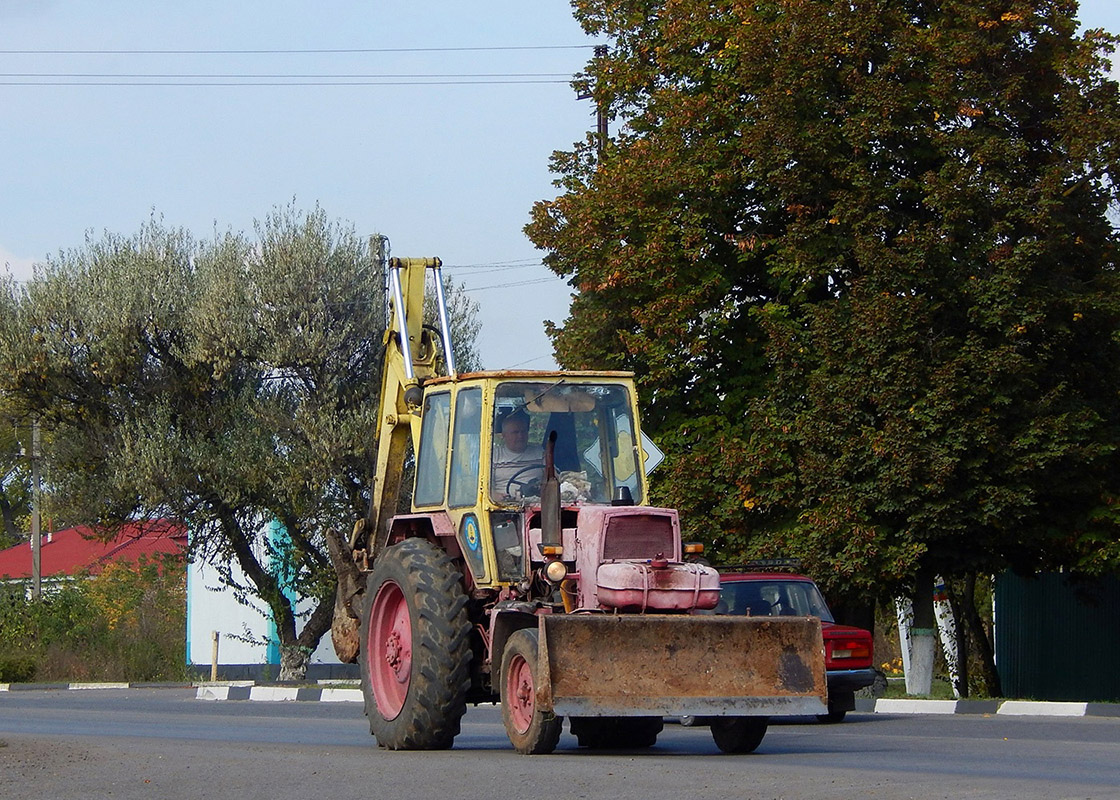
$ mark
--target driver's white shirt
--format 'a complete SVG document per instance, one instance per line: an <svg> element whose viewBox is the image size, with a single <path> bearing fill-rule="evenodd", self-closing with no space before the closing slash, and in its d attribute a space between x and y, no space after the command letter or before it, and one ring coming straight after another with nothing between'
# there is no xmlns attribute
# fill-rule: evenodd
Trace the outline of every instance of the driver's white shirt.
<svg viewBox="0 0 1120 800"><path fill-rule="evenodd" d="M506 487L511 477L521 470L531 466L539 466L539 471L527 470L517 478L519 483L527 483L534 480L542 480L544 471L543 464L544 453L542 446L529 444L520 454L510 450L502 443L498 443L494 446L492 461L492 495L503 496L506 492ZM518 486L513 486L511 491L518 495Z"/></svg>

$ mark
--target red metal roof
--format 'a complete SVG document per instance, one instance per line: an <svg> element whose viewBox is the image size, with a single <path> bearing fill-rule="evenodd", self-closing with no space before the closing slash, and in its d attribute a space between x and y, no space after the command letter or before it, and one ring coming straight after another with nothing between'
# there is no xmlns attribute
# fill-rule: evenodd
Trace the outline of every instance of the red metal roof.
<svg viewBox="0 0 1120 800"><path fill-rule="evenodd" d="M184 552L187 545L186 527L183 523L170 520L125 523L111 539L96 538L98 530L89 526L79 526L42 534L41 547L41 575L45 578L58 575L72 575L87 570L96 575L105 563L117 561L137 561L141 555L172 554ZM30 542L25 543L0 551L0 578L30 578L32 551Z"/></svg>

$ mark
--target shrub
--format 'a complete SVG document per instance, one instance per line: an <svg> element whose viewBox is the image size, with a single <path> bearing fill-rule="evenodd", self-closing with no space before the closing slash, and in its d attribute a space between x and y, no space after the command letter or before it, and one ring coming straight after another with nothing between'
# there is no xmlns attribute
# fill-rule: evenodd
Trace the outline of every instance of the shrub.
<svg viewBox="0 0 1120 800"><path fill-rule="evenodd" d="M6 656L0 658L0 683L28 682L34 679L36 672L36 664L33 658L25 656Z"/></svg>
<svg viewBox="0 0 1120 800"><path fill-rule="evenodd" d="M184 656L185 630L185 575L183 558L142 558L136 562L113 562L95 577L84 576L45 587L41 601L29 601L22 586L10 585L0 588L0 669L13 676L3 682L37 680L108 680L129 681L180 680L188 677Z"/></svg>

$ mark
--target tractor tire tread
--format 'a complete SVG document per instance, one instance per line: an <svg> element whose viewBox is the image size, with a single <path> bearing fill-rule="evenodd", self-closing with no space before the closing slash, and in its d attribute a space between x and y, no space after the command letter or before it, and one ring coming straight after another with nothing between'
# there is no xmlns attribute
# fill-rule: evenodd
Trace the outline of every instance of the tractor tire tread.
<svg viewBox="0 0 1120 800"><path fill-rule="evenodd" d="M363 638L367 635L370 608L379 586L387 579L393 579L405 594L413 620L412 673L404 706L395 718L387 720L378 713L363 656L359 657L363 671L363 694L371 731L380 746L395 750L449 749L460 730L462 717L466 710L466 692L470 685L470 667L472 655L469 638L472 629L466 613L466 598L462 590L460 574L444 551L425 539L409 538L385 550L375 563L363 601Z"/></svg>

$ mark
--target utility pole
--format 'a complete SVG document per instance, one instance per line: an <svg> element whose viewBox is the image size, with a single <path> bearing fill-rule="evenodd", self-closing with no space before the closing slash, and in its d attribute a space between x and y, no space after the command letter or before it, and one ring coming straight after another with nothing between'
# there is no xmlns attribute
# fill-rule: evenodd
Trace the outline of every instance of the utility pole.
<svg viewBox="0 0 1120 800"><path fill-rule="evenodd" d="M388 262L390 243L388 236L376 234L370 236L370 242L371 252L376 253L377 263L383 279L383 311L386 327L390 318L390 296Z"/></svg>
<svg viewBox="0 0 1120 800"><path fill-rule="evenodd" d="M596 102L596 129L597 151L601 160L604 153L608 135L607 108L603 102ZM594 59L605 59L608 52L606 45L596 45L594 49ZM593 98L593 93L589 91L579 94L577 99L583 100Z"/></svg>
<svg viewBox="0 0 1120 800"><path fill-rule="evenodd" d="M596 114L597 122L598 150L600 158L602 157L608 137L608 129L606 108L604 103L601 101L597 103L597 110ZM605 59L607 55L607 45L597 45L594 49L594 54L596 59Z"/></svg>
<svg viewBox="0 0 1120 800"><path fill-rule="evenodd" d="M31 520L32 556L32 599L38 601L41 597L41 544L40 511L41 500L40 493L40 474L39 470L40 454L40 425L38 417L34 417L32 423L31 467L32 471L32 516Z"/></svg>

